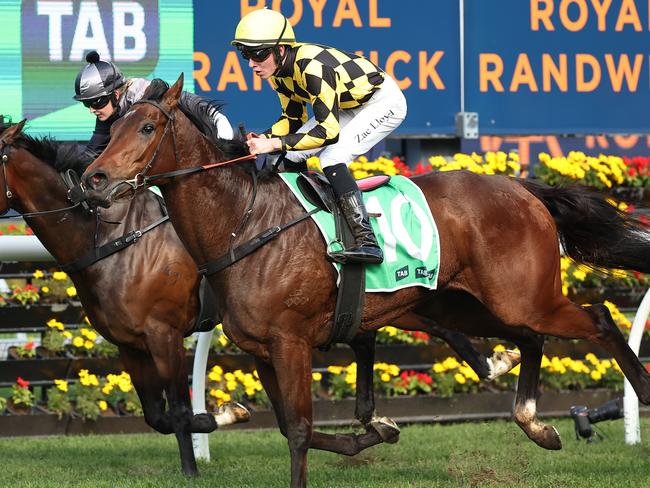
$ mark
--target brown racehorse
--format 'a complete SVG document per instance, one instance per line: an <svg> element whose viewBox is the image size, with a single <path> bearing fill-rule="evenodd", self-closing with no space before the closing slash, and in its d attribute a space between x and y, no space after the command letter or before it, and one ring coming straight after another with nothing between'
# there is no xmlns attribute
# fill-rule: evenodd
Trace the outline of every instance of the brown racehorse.
<svg viewBox="0 0 650 488"><path fill-rule="evenodd" d="M181 431L179 439L183 470L189 474L197 473L189 435L190 431L209 431L216 427L210 416L192 416L187 391L187 378L182 341L195 323L198 313L198 277L195 266L170 225L163 225L142 238L140 243L111 256L72 276L87 312L102 335L120 346L121 357L132 377L141 398L147 423L162 433L176 432L181 415L191 428ZM12 126L0 126L0 154L7 156L3 176L7 189L11 188L12 200L0 196L0 213L11 207L23 212L46 211L68 206L67 189L58 173L68 168L82 172L87 163L75 144L61 143L48 139L38 140L21 134L23 123ZM93 247L96 220L79 209L38 217L26 217L36 234L61 264L74 261ZM352 344L358 362L359 382L356 416L371 431L366 435L351 438L351 450L398 434L388 419L375 419L372 386L374 351L374 334L366 334ZM123 235L128 230L140 229L161 217L160 203L147 191L130 204L118 206L102 216L108 221L119 220L120 224L103 224L99 231L99 241L104 242ZM481 378L491 378L508 370L518 359L507 355L494 356L488 360L476 351L466 338L457 332L435 327L431 332L447 341L475 370ZM228 403L217 417L219 425L225 425L232 418L243 420L243 411ZM165 390L171 413L166 414L161 394ZM168 299L168 293L173 293L174 299Z"/></svg>
<svg viewBox="0 0 650 488"><path fill-rule="evenodd" d="M504 337L522 345L522 367L514 417L530 438L544 447L559 448L560 442L556 430L536 419L535 397L542 347L542 334L587 340L610 350L643 403L650 403L650 376L626 343L605 305L577 306L561 294L558 234L568 256L594 265L650 271L648 234L599 195L585 189L553 188L537 183L459 171L427 175L413 180L424 193L440 231L441 261L438 291L410 287L393 293L367 293L361 329L368 332L390 322L425 330L429 324L457 325L474 323L474 332ZM286 230L267 245L209 278L217 295L225 332L238 346L256 356L257 369L274 406L282 433L287 437L291 458L291 486L306 486L306 453L310 446L342 452L340 437L314 433L310 390L312 349L327 341L332 322L336 290L333 269L325 257L325 246L314 223L306 220ZM166 93L149 93L152 99L135 105L127 115L114 125L111 145L84 173L89 197L107 206L150 182L145 177L246 155L246 146L222 142L216 147L208 143L176 108L182 87L182 76ZM255 201L246 226L232 237L247 210L254 188L245 164L230 164L206 172L165 180L162 189L173 225L196 262L205 263L225 254L233 243L240 244L269 229L297 218L305 212L276 175L258 181ZM285 300L298 289L307 300L298 305Z"/></svg>

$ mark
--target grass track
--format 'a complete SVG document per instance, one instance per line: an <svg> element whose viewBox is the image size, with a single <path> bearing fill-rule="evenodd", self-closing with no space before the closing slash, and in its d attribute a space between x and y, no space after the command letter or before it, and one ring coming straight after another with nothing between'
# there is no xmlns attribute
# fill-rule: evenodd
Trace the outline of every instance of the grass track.
<svg viewBox="0 0 650 488"><path fill-rule="evenodd" d="M397 445L384 445L369 449L353 459L325 452L309 451L309 487L424 487L461 487L484 486L515 487L650 487L650 419L642 419L642 444L628 447L623 440L623 420L597 424L607 437L605 441L588 445L575 440L571 420L563 419L554 421L564 440L564 450L553 452L545 451L532 444L513 423L500 421L449 425L408 426L403 428L401 439ZM0 487L108 487L112 488L149 487L287 487L289 483L289 457L285 439L276 431L250 432L229 432L211 434L212 463L200 463L201 478L187 479L181 475L175 438L154 434L78 437L8 438L0 439Z"/></svg>

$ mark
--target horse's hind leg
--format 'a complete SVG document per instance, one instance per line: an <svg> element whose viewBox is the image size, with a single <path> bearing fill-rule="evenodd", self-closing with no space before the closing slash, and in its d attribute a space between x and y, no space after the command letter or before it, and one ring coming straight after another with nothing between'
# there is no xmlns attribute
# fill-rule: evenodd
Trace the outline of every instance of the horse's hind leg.
<svg viewBox="0 0 650 488"><path fill-rule="evenodd" d="M562 446L559 434L553 425L541 423L537 417L537 396L541 361L543 353L544 336L525 331L525 333L518 337L514 336L508 337L508 334L503 334L504 338L517 344L521 352L521 363L514 409L514 417L515 421L528 437L541 447L551 450L560 450Z"/></svg>
<svg viewBox="0 0 650 488"><path fill-rule="evenodd" d="M444 327L439 325L437 321L422 314L410 312L393 321L392 324L396 327L411 330L420 330L443 339L477 374L481 379L492 380L499 376L508 372L519 363L520 359L519 355L512 351L496 352L489 358L479 352L469 340L466 335L451 328L463 328L470 333L480 334L484 332L480 327L493 320L492 316L487 319L481 317L486 312L480 311L474 306L460 310L450 307L445 307L444 316Z"/></svg>
<svg viewBox="0 0 650 488"><path fill-rule="evenodd" d="M352 456L371 446L382 443L383 439L375 429L369 429L366 433L360 434L351 433L341 434L328 434L316 431L313 431L309 447L312 448ZM259 377L272 404L281 433L286 437L288 436L287 425L276 374L274 368L268 364L256 358L256 366Z"/></svg>
<svg viewBox="0 0 650 488"><path fill-rule="evenodd" d="M562 303L550 312L544 315L538 323L533 325L534 329L541 333L570 338L584 339L599 345L611 352L626 377L633 387L640 401L646 404L650 404L650 375L626 342L624 337L612 318L610 313L606 306L600 304L584 307L580 307L565 299Z"/></svg>

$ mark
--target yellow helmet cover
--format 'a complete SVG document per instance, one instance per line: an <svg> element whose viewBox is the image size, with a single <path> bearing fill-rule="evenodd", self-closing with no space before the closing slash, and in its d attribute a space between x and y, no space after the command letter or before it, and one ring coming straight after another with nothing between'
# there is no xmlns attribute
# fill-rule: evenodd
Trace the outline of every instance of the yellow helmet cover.
<svg viewBox="0 0 650 488"><path fill-rule="evenodd" d="M282 44L293 46L296 42L295 35L292 27L286 18L281 13L267 8L254 10L243 17L238 24L235 33L235 37L231 42L232 45L240 45L252 47L270 47Z"/></svg>

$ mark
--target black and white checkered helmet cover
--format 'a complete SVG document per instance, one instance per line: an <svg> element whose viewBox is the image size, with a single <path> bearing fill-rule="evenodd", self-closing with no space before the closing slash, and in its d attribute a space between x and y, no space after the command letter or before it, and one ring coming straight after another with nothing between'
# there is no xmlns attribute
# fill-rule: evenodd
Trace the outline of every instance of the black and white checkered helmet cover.
<svg viewBox="0 0 650 488"><path fill-rule="evenodd" d="M82 68L78 74L75 81L75 90L76 94L73 98L78 101L92 99L110 94L125 83L125 79L120 69L110 62L100 60L99 55L96 51L92 51L85 57L89 64Z"/></svg>

